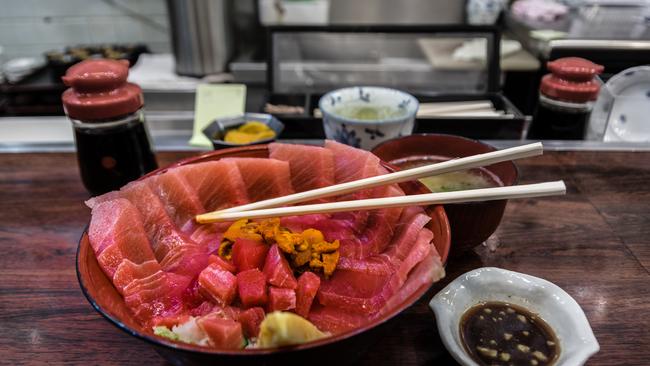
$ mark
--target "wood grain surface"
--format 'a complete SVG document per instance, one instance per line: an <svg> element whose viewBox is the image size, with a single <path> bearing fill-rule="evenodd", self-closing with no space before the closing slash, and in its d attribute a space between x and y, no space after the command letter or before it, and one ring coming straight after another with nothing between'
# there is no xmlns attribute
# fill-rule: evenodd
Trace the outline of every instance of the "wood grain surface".
<svg viewBox="0 0 650 366"><path fill-rule="evenodd" d="M435 286L417 305L400 315L392 333L382 339L360 362L364 365L411 365L454 364L437 337L434 319L427 305L428 299L450 281L466 271L483 266L496 266L546 278L565 289L584 309L602 349L587 365L643 365L650 359L650 219L650 153L582 152L556 152L518 162L522 183L564 179L568 187L568 196L509 202L503 221L496 234L500 245L493 253L482 246L449 260L446 278ZM89 219L89 211L82 202L89 197L80 182L74 154L2 154L0 160L0 364L59 364L136 365L165 364L150 346L116 329L92 309L78 287L75 271L75 256L78 239ZM162 167L191 153L163 153L158 156Z"/></svg>

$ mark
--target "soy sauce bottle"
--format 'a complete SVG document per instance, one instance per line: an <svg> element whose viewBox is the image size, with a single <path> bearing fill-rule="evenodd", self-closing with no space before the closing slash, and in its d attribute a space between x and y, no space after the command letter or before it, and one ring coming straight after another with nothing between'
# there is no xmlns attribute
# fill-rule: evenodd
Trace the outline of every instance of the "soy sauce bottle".
<svg viewBox="0 0 650 366"><path fill-rule="evenodd" d="M567 57L558 59L547 63L547 67L551 73L544 76L541 80L539 102L534 114L533 121L528 135L528 139L579 140L584 138L585 130L593 105L593 101L597 98L600 87L598 82L594 78L603 71L604 67L588 60L576 57Z"/></svg>
<svg viewBox="0 0 650 366"><path fill-rule="evenodd" d="M156 158L152 150L149 136L145 124L142 92L139 86L127 82L128 70L128 61L122 60L93 59L81 62L69 68L62 80L69 88L62 95L64 109L73 126L78 163L83 184L92 195L97 195L118 189L127 183L157 168Z"/></svg>

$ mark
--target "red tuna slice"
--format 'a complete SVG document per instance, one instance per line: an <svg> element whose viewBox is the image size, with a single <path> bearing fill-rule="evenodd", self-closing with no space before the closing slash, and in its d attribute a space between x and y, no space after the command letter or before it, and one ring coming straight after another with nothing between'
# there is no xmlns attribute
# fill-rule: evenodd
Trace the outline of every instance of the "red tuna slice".
<svg viewBox="0 0 650 366"><path fill-rule="evenodd" d="M166 212L163 204L147 183L140 181L130 182L118 192L110 192L104 195L96 197L86 202L91 208L111 197L117 197L124 198L131 202L137 209L140 213L143 225L146 232L155 256L160 263L171 249L180 246L194 243L189 237L181 232L175 225Z"/></svg>
<svg viewBox="0 0 650 366"><path fill-rule="evenodd" d="M380 174L380 160L376 156L369 152L349 146L330 140L325 140L325 148L333 152L334 156L335 172L335 178L337 183L347 182Z"/></svg>
<svg viewBox="0 0 650 366"><path fill-rule="evenodd" d="M334 156L331 150L316 146L298 145L291 144L269 143L270 158L285 161L289 163L292 184L293 188L296 192L300 192L330 186L335 184L334 167Z"/></svg>
<svg viewBox="0 0 650 366"><path fill-rule="evenodd" d="M297 288L297 282L293 274L293 271L285 257L276 244L272 245L267 254L263 270L268 282L272 285L279 287L293 289Z"/></svg>
<svg viewBox="0 0 650 366"><path fill-rule="evenodd" d="M123 294L124 288L135 280L148 277L161 270L160 264L154 260L147 261L140 264L135 263L125 258L117 268L113 277L113 284L120 293Z"/></svg>
<svg viewBox="0 0 650 366"><path fill-rule="evenodd" d="M365 281L379 281L378 276L360 272L355 277L349 275L353 272L336 270L335 275L340 272L347 275L347 282L341 281L327 281L322 284L318 296L321 304L338 308L353 312L368 314L374 313L381 309L390 298L402 285L411 269L425 258L433 248L430 242L433 236L430 231L425 229L418 234L413 250L404 261L394 260L392 266L396 268L388 278L382 277L385 281L383 285L376 282L375 286L359 287ZM387 260L385 256L376 256L369 259L382 259Z"/></svg>
<svg viewBox="0 0 650 366"><path fill-rule="evenodd" d="M386 304L378 314L379 315L385 313L401 303L410 296L422 286L439 280L445 276L445 272L439 256L432 246L432 249L427 257L423 260L410 272L407 280L402 286L386 303Z"/></svg>
<svg viewBox="0 0 650 366"><path fill-rule="evenodd" d="M288 162L273 159L257 158L228 158L222 160L236 162L246 187L248 198L252 201L258 201L275 197L284 196L293 193L289 164Z"/></svg>
<svg viewBox="0 0 650 366"><path fill-rule="evenodd" d="M292 216L282 217L280 220L281 226L285 227L294 232L301 232L309 228L314 228L316 224L322 221L332 221L327 219L331 216L324 214L308 214L310 215Z"/></svg>
<svg viewBox="0 0 650 366"><path fill-rule="evenodd" d="M108 247L117 244L122 244L124 251L128 251L135 258L128 258L136 262L136 257L140 256L144 258L148 257L152 254L140 214L136 207L127 200L118 198L118 199L108 201L97 204L93 209L90 225L88 230L90 243L97 255L101 254L102 251Z"/></svg>
<svg viewBox="0 0 650 366"><path fill-rule="evenodd" d="M361 233L350 237L339 239L341 243L340 251L342 256L361 259L377 254L383 251L390 242L402 212L402 208L390 208L386 209L368 211L367 224ZM384 197L396 197L403 196L404 192L398 186L392 185L385 187L385 192Z"/></svg>
<svg viewBox="0 0 650 366"><path fill-rule="evenodd" d="M204 316L210 313L215 309L215 305L213 302L209 301L204 301L199 305L190 310L190 315L196 317Z"/></svg>
<svg viewBox="0 0 650 366"><path fill-rule="evenodd" d="M193 244L185 244L180 246L172 248L163 259L160 263L163 269L163 270L174 273L191 277L193 278L205 268L208 264L208 254L205 247L200 246Z"/></svg>
<svg viewBox="0 0 650 366"><path fill-rule="evenodd" d="M130 284L124 287L124 297L125 303L138 320L148 325L155 318L161 318L178 315L183 310L183 303L181 297L184 290L190 282L190 278L160 271L145 278L132 281Z"/></svg>
<svg viewBox="0 0 650 366"><path fill-rule="evenodd" d="M296 307L295 312L301 316L307 318L314 299L320 286L321 280L315 273L308 271L302 274L298 279L298 285L296 291Z"/></svg>
<svg viewBox="0 0 650 366"><path fill-rule="evenodd" d="M262 269L266 258L269 247L265 244L257 241L241 238L237 238L232 249L232 261L239 272L254 269Z"/></svg>
<svg viewBox="0 0 650 366"><path fill-rule="evenodd" d="M177 173L183 176L186 180L196 191L200 201L208 212L224 208L248 203L249 201L245 185L240 172L235 162L224 160L205 162L203 163L191 164L173 168Z"/></svg>
<svg viewBox="0 0 650 366"><path fill-rule="evenodd" d="M247 338L257 337L260 329L260 325L263 320L265 316L265 312L263 308L259 307L254 307L249 309L242 311L239 316L239 320L242 326L244 334Z"/></svg>
<svg viewBox="0 0 650 366"><path fill-rule="evenodd" d="M341 311L342 310L329 307L326 307L315 304L309 314L308 319L311 322L320 330L328 333L336 334L361 327L369 321L368 317L364 315Z"/></svg>
<svg viewBox="0 0 650 366"><path fill-rule="evenodd" d="M234 273L236 272L236 266L232 263L231 262L226 260L215 254L213 254L208 257L208 260L209 264L215 264L222 268L223 269L229 272Z"/></svg>
<svg viewBox="0 0 650 366"><path fill-rule="evenodd" d="M268 302L268 312L279 311L285 311L295 309L296 305L296 294L294 290L286 288L280 288L271 286L269 289Z"/></svg>
<svg viewBox="0 0 650 366"><path fill-rule="evenodd" d="M205 212L205 209L201 203L195 189L192 187L176 169L169 169L167 172L145 179L145 181L156 195L160 198L168 215L181 230L185 232L192 232L198 224L195 224L194 217L196 215Z"/></svg>
<svg viewBox="0 0 650 366"><path fill-rule="evenodd" d="M244 345L243 333L241 324L235 320L222 318L219 314L213 313L197 319L198 326L206 333L212 346L227 349L241 349Z"/></svg>
<svg viewBox="0 0 650 366"><path fill-rule="evenodd" d="M239 273L236 275L237 279L239 297L243 305L247 308L255 306L264 306L268 301L266 279L263 273L257 269L251 269Z"/></svg>
<svg viewBox="0 0 650 366"><path fill-rule="evenodd" d="M237 290L237 278L231 273L223 269L217 264L211 264L200 273L198 278L199 290L203 295L213 300L220 306L225 306L230 304L234 300Z"/></svg>
<svg viewBox="0 0 650 366"><path fill-rule="evenodd" d="M212 224L196 224L194 231L190 235L190 239L196 243L205 246L209 254L213 252L219 247L223 237L223 234L232 223L214 223Z"/></svg>
<svg viewBox="0 0 650 366"><path fill-rule="evenodd" d="M384 252L380 255L396 259L400 261L404 260L415 244L417 236L424 227L430 220L430 217L423 213L422 209L410 208L406 208L403 212L397 225L393 239Z"/></svg>
<svg viewBox="0 0 650 366"><path fill-rule="evenodd" d="M138 264L155 259L137 210L131 203L123 199L119 199L101 203L94 207L89 230L89 240L96 253L98 261L103 271L112 279L118 266L126 259Z"/></svg>

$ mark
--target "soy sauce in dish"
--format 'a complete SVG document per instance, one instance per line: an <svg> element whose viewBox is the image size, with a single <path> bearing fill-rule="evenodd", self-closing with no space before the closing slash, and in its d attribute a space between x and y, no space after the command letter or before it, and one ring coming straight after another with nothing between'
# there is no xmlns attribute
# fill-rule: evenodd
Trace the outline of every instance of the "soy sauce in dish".
<svg viewBox="0 0 650 366"><path fill-rule="evenodd" d="M470 356L480 365L546 366L555 364L560 352L559 343L551 328L537 315L519 306L501 302L484 302L476 305L467 310L463 315L460 322L460 332L463 345Z"/></svg>

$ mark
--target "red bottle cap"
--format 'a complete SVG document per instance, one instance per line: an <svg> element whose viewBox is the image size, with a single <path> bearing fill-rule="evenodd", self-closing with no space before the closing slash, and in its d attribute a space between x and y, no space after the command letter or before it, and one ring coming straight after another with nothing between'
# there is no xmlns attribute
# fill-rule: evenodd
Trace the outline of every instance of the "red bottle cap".
<svg viewBox="0 0 650 366"><path fill-rule="evenodd" d="M593 78L604 71L604 67L582 58L574 57L567 57L548 62L546 67L552 72L541 79L540 92L544 95L552 99L576 103L582 103L596 99L599 92L600 86Z"/></svg>
<svg viewBox="0 0 650 366"><path fill-rule="evenodd" d="M98 121L131 114L141 108L144 105L141 88L135 84L126 82L128 74L128 60L93 59L80 62L70 67L62 78L65 85L71 87L63 92L62 99L65 112L71 118L87 121Z"/></svg>

